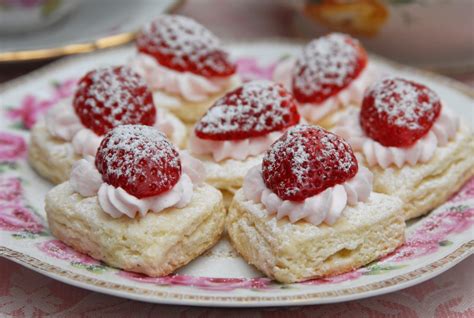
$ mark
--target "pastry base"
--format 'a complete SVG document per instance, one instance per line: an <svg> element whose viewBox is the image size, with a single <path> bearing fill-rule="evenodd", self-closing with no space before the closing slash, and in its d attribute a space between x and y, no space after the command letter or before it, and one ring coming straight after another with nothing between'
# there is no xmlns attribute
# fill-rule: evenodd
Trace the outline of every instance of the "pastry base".
<svg viewBox="0 0 474 318"><path fill-rule="evenodd" d="M355 108L360 108L355 105L351 104L346 107L342 108L338 108L321 118L317 121L314 121L309 118L305 117L303 117L308 123L312 124L317 125L324 128L329 130L335 127L337 122L341 119L340 118Z"/></svg>
<svg viewBox="0 0 474 318"><path fill-rule="evenodd" d="M263 205L246 200L241 189L236 194L230 208L226 222L226 228L232 244L247 262L255 266L269 277L284 283L290 283L347 272L367 264L391 252L404 242L404 235L405 225L401 212L402 202L396 198L373 192L368 202L359 204L354 207L348 207L343 211L343 215L332 227L325 224L315 226L307 222L290 223L286 218L278 221L273 216L269 217Z"/></svg>
<svg viewBox="0 0 474 318"><path fill-rule="evenodd" d="M75 153L71 143L55 137L51 135L45 125L45 121L39 121L32 129L30 135L30 142L28 152L29 163L37 173L54 184L58 184L68 180L71 172L73 163L82 158L82 157Z"/></svg>
<svg viewBox="0 0 474 318"><path fill-rule="evenodd" d="M214 103L218 99L224 95L229 91L236 88L241 84L240 80L236 77L234 77L230 84L228 88L222 91L211 96L207 99L203 101L199 102L192 102L188 101L177 95L171 95L163 92L159 92L155 93L154 98L155 104L158 108L165 109L172 113L185 123L188 124L193 124L199 120ZM172 103L160 102L163 98L159 96L163 94L167 97L163 100L171 99L175 102Z"/></svg>
<svg viewBox="0 0 474 318"><path fill-rule="evenodd" d="M148 213L145 217L131 219L126 216L115 219L104 213L99 204L96 196L85 198L74 192L70 184L66 182L53 188L47 195L45 205L50 230L54 236L77 251L87 254L96 259L103 261L111 266L156 277L166 275L185 265L211 247L219 240L223 232L226 212L223 205L221 192L208 185L202 185L195 190L192 202L183 209L169 208L159 213Z"/></svg>
<svg viewBox="0 0 474 318"><path fill-rule="evenodd" d="M252 156L243 161L232 159L226 159L219 162L214 161L211 155L198 155L190 153L196 158L202 161L206 170L206 178L205 182L219 189L234 193L242 186L244 178L250 168L261 163L263 158L263 154L258 156Z"/></svg>
<svg viewBox="0 0 474 318"><path fill-rule="evenodd" d="M388 194L399 197L405 204L403 208L403 213L406 220L423 215L427 213L444 202L453 194L458 191L467 180L474 176L474 139L472 134L467 127L462 125L455 139L446 146L437 149L435 155L429 162L422 164L417 164L414 166L406 165L401 168L392 166L384 170L378 166L370 168L374 175L374 191Z"/></svg>
<svg viewBox="0 0 474 318"><path fill-rule="evenodd" d="M225 190L221 190L221 192L223 196L223 200L225 208L228 210L232 202L234 196L234 192L232 192Z"/></svg>

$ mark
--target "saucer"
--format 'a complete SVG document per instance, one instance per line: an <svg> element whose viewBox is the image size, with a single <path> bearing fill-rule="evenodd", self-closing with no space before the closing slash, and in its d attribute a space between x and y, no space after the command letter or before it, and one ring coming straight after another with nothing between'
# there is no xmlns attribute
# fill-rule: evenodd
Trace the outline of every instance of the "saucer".
<svg viewBox="0 0 474 318"><path fill-rule="evenodd" d="M27 61L44 59L74 54L90 52L95 50L117 46L133 40L135 31L139 29L146 22L151 20L161 13L174 11L185 1L179 0L164 0L156 1L142 0L128 1L122 0L118 1L104 0L86 0L81 2L76 10L58 22L46 28L33 32L11 35L0 35L0 62Z"/></svg>

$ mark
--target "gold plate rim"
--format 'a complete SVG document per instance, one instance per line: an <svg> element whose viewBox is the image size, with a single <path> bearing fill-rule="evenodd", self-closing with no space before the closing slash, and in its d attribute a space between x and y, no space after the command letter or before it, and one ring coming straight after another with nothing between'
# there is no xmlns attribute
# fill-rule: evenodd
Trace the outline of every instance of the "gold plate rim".
<svg viewBox="0 0 474 318"><path fill-rule="evenodd" d="M62 46L50 48L15 51L0 52L0 63L32 61L37 61L65 56L93 52L102 49L110 48L126 44L135 39L136 32L124 32L117 34L100 38L93 41L81 43L73 43ZM186 0L175 0L173 4L164 11L166 13L172 13L174 12L184 5Z"/></svg>

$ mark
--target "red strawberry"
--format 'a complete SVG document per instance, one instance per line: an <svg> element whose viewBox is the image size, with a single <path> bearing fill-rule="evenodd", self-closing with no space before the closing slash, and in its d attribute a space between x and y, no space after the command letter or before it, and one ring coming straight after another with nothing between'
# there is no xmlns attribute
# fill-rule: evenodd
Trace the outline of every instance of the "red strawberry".
<svg viewBox="0 0 474 318"><path fill-rule="evenodd" d="M113 128L119 125L130 124L154 125L156 118L156 111L151 93L143 79L129 68L124 66L118 66L116 67L101 68L88 72L80 81L73 102L74 109L84 126L92 130L98 135L103 135Z"/></svg>
<svg viewBox="0 0 474 318"><path fill-rule="evenodd" d="M321 37L312 41L304 48L302 53L297 60L293 73L292 85L293 87L293 93L298 102L303 103L321 103L348 86L352 81L358 77L367 64L367 54L364 49L357 40L347 35L337 33L333 33L326 36Z"/></svg>
<svg viewBox="0 0 474 318"><path fill-rule="evenodd" d="M140 125L121 125L108 132L102 141L96 155L95 164L105 182L116 187L121 187L130 194L140 198L148 197L160 194L171 189L178 181L181 175L181 164L178 152L174 146L169 142L163 134L153 127Z"/></svg>
<svg viewBox="0 0 474 318"><path fill-rule="evenodd" d="M262 165L262 174L265 185L274 192L283 200L300 201L317 194L328 188L344 182L354 177L358 170L358 164L351 147L340 137L317 126L305 125L301 124L290 129L272 145L271 149L265 154Z"/></svg>
<svg viewBox="0 0 474 318"><path fill-rule="evenodd" d="M271 132L285 129L290 126L297 124L300 118L295 101L289 92L279 84L264 80L244 83L246 84L228 93L217 101L207 112L196 125L195 129L195 133L200 139L221 140L235 140L261 136Z"/></svg>
<svg viewBox="0 0 474 318"><path fill-rule="evenodd" d="M402 147L407 147L412 145L429 131L441 112L441 103L437 94L427 87L418 83L399 78L388 78L375 83L372 87L366 91L363 102L360 114L360 122L363 129L368 136L385 146Z"/></svg>
<svg viewBox="0 0 474 318"><path fill-rule="evenodd" d="M227 53L220 49L218 39L207 29L192 19L186 17L175 15L162 15L157 19L150 23L138 34L136 43L138 51L153 56L159 64L180 72L189 72L208 77L230 76L236 72L236 65L230 61Z"/></svg>

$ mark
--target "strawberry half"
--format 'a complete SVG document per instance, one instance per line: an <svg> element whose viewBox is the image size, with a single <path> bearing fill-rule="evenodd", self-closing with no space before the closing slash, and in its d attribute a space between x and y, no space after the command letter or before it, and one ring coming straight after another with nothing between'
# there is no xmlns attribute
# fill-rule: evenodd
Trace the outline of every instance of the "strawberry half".
<svg viewBox="0 0 474 318"><path fill-rule="evenodd" d="M352 81L358 77L367 64L367 54L364 49L357 40L347 35L338 33L333 33L311 41L304 49L302 53L297 60L293 73L292 81L293 93L298 102L303 103L321 103L330 97L336 94L349 85Z"/></svg>
<svg viewBox="0 0 474 318"><path fill-rule="evenodd" d="M195 132L196 136L202 139L219 140L237 140L252 137L256 137L264 135L271 132L285 129L298 123L300 118L295 101L291 95L282 85L265 80L246 82L240 87L228 93L217 101L207 112L195 126Z"/></svg>
<svg viewBox="0 0 474 318"><path fill-rule="evenodd" d="M181 164L178 151L165 136L154 127L139 125L123 125L115 128L108 133L102 141L96 155L95 164L105 182L116 187L120 187L130 194L140 198L148 197L160 194L169 190L177 183L181 175Z"/></svg>
<svg viewBox="0 0 474 318"><path fill-rule="evenodd" d="M437 94L427 87L421 84L411 81L399 78L388 78L375 83L365 94L360 114L360 123L365 133L371 138L385 146L400 147L407 147L412 145L418 140L427 134L440 114L442 105Z"/></svg>
<svg viewBox="0 0 474 318"><path fill-rule="evenodd" d="M80 80L73 102L73 106L82 124L86 127L94 131L97 135L103 135L116 126L127 124L140 124L152 126L156 120L156 110L153 101L152 94L148 88L142 77L127 67L123 66L117 66L97 69L89 72Z"/></svg>
<svg viewBox="0 0 474 318"><path fill-rule="evenodd" d="M207 77L223 77L233 75L236 71L236 65L230 61L227 53L220 49L220 45L218 39L206 28L192 19L186 17L175 15L162 15L143 28L137 37L136 44L138 51L152 56L157 60L159 64L179 72L188 72Z"/></svg>
<svg viewBox="0 0 474 318"><path fill-rule="evenodd" d="M317 126L306 125L300 124L290 129L274 143L265 155L262 164L262 174L265 185L275 193L283 200L300 201L317 194L328 188L344 182L355 176L358 170L358 164L351 147L340 137Z"/></svg>

